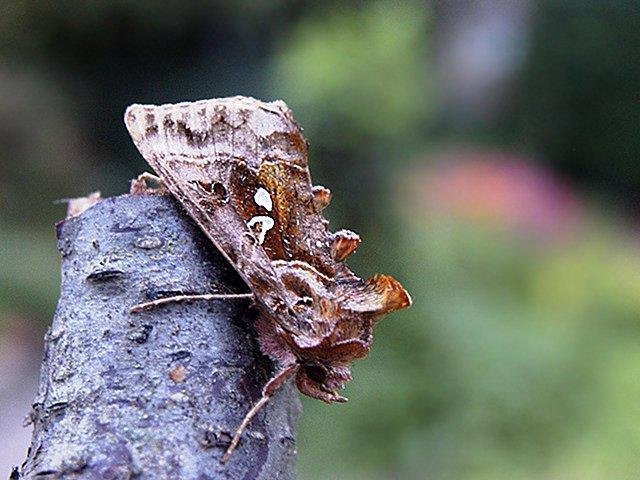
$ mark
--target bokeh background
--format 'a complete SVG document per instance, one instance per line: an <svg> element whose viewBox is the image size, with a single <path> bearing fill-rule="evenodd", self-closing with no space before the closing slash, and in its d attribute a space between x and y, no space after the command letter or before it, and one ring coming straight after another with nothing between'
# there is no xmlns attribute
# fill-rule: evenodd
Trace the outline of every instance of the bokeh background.
<svg viewBox="0 0 640 480"><path fill-rule="evenodd" d="M400 2L194 1L105 0L56 2L17 0L4 3L0 17L0 450L0 477L24 459L31 429L21 426L35 393L44 330L53 315L59 287L59 261L53 227L66 210L54 200L102 190L104 197L126 192L128 180L147 168L129 140L121 118L126 105L136 102L160 103L243 94L265 99L284 99L293 110L311 144L310 163L315 181L333 189L334 201L327 211L333 229L352 228L365 240L349 264L363 276L384 270L401 279L413 296L415 306L380 323L371 357L355 366L347 405L328 406L306 398L298 431L300 479L610 480L640 478L640 247L638 232L640 177L640 4L630 1L553 0Z"/></svg>

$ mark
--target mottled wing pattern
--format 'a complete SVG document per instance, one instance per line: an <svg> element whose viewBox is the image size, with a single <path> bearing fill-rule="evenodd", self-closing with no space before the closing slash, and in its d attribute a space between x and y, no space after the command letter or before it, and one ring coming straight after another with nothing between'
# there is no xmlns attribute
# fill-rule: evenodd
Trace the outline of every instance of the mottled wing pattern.
<svg viewBox="0 0 640 480"><path fill-rule="evenodd" d="M360 240L355 233L344 230L331 234L321 210L329 203L330 192L322 187L312 185L307 163L307 145L287 106L281 101L267 103L244 97L235 97L161 106L133 105L125 112L125 122L136 146L173 194L245 280L273 323L272 327L261 329L263 338L279 327L287 334L265 340L276 351L292 350L300 360L340 362L344 363L367 354L371 341L371 332L376 319L386 313L408 306L411 300L399 283L389 276L379 274L364 282L348 269L344 261L359 246ZM309 391L314 375L303 383ZM334 375L346 377L348 369Z"/></svg>
<svg viewBox="0 0 640 480"><path fill-rule="evenodd" d="M237 270L256 295L256 300L278 315L277 319L286 329L295 329L295 319L288 313L289 307L276 293L282 290L282 284L272 267L269 253L261 244L268 240L274 252L278 246L268 223L262 217L269 218L269 210L255 202L258 185L257 176L262 160L256 157L288 158L292 161L304 162L302 158L290 158L287 148L279 149L270 138L278 131L295 129L283 120L280 103L265 104L263 109L242 109L242 100L229 99L227 106L224 101L204 101L172 105L131 105L125 113L125 123L135 144L145 159L162 179L169 190L180 202L216 246Z"/></svg>

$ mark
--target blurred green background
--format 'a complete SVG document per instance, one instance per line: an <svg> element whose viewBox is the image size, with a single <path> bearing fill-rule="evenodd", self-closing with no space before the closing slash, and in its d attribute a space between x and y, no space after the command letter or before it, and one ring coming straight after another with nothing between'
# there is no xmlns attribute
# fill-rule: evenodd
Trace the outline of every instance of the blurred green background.
<svg viewBox="0 0 640 480"><path fill-rule="evenodd" d="M414 306L381 322L370 358L356 364L347 405L328 406L306 398L299 426L299 471L301 479L607 480L640 478L640 245L638 241L640 174L640 4L629 1L441 1L437 2L167 1L21 1L5 2L0 20L0 432L0 477L24 459L31 429L20 426L35 394L43 331L53 315L59 287L59 260L52 226L66 210L54 200L101 190L105 196L126 192L128 180L148 168L128 138L121 116L129 103L161 103L242 94L267 100L281 98L292 108L311 145L310 164L315 182L331 187L335 199L326 213L333 229L351 228L365 240L350 264L362 277L380 271L394 274L414 296Z"/></svg>

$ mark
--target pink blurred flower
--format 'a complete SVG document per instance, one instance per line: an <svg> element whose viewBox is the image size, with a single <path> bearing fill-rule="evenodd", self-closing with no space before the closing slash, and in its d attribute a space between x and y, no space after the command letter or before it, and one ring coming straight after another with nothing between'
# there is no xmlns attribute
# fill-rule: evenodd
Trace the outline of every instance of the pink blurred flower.
<svg viewBox="0 0 640 480"><path fill-rule="evenodd" d="M511 229L519 232L547 237L553 237L571 232L580 222L582 215L582 207L569 186L551 173L530 159L506 153L470 151L461 150L449 152L427 159L428 165L410 172L406 181L409 205L414 204L411 215L443 216L493 227Z"/></svg>

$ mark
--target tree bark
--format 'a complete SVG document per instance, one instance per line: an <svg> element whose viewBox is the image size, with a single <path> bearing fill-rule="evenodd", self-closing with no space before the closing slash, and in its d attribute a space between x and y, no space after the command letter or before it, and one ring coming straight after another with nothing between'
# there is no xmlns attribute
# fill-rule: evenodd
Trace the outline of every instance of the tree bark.
<svg viewBox="0 0 640 480"><path fill-rule="evenodd" d="M253 312L247 299L172 304L136 314L128 313L132 305L162 296L218 292L237 293L249 291L241 279L170 196L128 195L106 199L58 225L58 248L62 256L61 296L47 337L38 395L31 416L35 429L26 461L14 475L19 478L58 479L291 479L295 477L294 427L301 406L292 385L286 385L251 423L239 448L224 466L219 461L236 427L254 402L271 373L271 363L259 353L252 326Z"/></svg>

